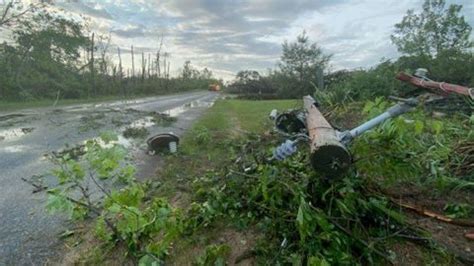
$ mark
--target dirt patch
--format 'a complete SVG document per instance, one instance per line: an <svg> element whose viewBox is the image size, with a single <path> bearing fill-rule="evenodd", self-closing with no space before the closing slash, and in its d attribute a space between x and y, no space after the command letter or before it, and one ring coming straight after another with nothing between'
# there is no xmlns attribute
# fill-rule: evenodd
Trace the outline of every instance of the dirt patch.
<svg viewBox="0 0 474 266"><path fill-rule="evenodd" d="M94 227L90 224L80 224L74 230L74 234L65 240L62 258L58 261L50 263L53 265L128 265L136 265L136 263L130 258L126 256L127 252L127 247L118 247L112 250L98 240L94 233Z"/></svg>
<svg viewBox="0 0 474 266"><path fill-rule="evenodd" d="M461 262L474 264L474 241L470 241L465 237L465 233L472 232L472 228L459 226L441 222L431 218L423 217L415 213L407 212L409 223L424 229L425 231L429 232L434 241L449 252L456 256Z"/></svg>
<svg viewBox="0 0 474 266"><path fill-rule="evenodd" d="M397 242L390 246L390 250L394 252L395 255L393 263L395 265L424 265L425 263L424 253L421 249L421 247L413 243L405 242L401 243Z"/></svg>
<svg viewBox="0 0 474 266"><path fill-rule="evenodd" d="M253 249L258 239L258 235L254 230L248 229L244 231L240 231L231 228L227 228L223 225L202 232L198 239L186 247L174 248L169 259L167 259L167 264L174 265L193 265L195 259L204 254L207 246L212 245L225 245L230 248L230 252L226 258L226 265L254 265L255 263L253 253Z"/></svg>
<svg viewBox="0 0 474 266"><path fill-rule="evenodd" d="M434 241L449 252L453 254L461 260L465 262L474 263L474 241L469 240L464 236L469 232L474 231L474 228L452 224L440 221L434 218L424 216L414 212L406 210L406 214L408 218L408 223L417 227L421 228L429 233ZM391 189L385 193L396 200L427 210L440 214L444 214L443 210L447 204L458 203L465 203L472 204L474 201L474 195L465 191L459 191L441 194L435 193L431 190L423 190L414 186L400 185ZM473 220L472 216L467 219Z"/></svg>

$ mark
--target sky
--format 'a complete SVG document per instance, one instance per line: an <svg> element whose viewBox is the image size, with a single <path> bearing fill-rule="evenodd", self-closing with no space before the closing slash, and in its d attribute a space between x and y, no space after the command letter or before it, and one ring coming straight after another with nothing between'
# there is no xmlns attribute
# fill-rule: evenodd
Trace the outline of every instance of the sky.
<svg viewBox="0 0 474 266"><path fill-rule="evenodd" d="M163 35L163 51L168 52L171 65L171 74L176 74L186 60L190 60L193 66L199 69L206 67L212 70L215 76L230 81L239 70L251 69L265 72L269 68L275 68L281 54L281 45L284 40L292 41L305 30L311 41L319 43L325 53L332 54L331 69L336 70L342 69L367 68L377 64L382 58L391 59L399 56L395 47L389 39L394 28L394 24L400 22L408 9L420 10L423 0L233 0L103 0L99 1L83 0L56 0L56 5L72 13L86 17L92 30L112 37L112 48L122 47L124 65L131 66L130 45L134 45L137 52L156 53ZM463 4L463 14L471 25L474 26L474 0L447 0L448 4ZM112 60L118 60L115 51L111 56Z"/></svg>

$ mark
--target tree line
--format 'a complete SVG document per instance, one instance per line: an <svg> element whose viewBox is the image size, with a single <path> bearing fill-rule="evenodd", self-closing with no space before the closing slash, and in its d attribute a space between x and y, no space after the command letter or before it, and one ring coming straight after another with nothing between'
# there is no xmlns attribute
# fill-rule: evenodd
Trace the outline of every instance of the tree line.
<svg viewBox="0 0 474 266"><path fill-rule="evenodd" d="M90 31L85 21L70 18L66 15L53 12L49 3L23 5L20 1L12 0L3 6L0 16L0 31L10 39L0 44L0 100L18 100L87 98L112 95L123 96L158 94L185 91L196 89L207 89L210 83L221 82L215 79L211 71L207 69L199 70L193 67L187 60L177 78L170 75L171 64L170 53L163 51L163 35L157 49L154 53L137 52L137 48L132 45L128 51L120 47L113 47L110 35L102 35ZM125 56L130 56L132 68L124 67L123 60ZM111 53L116 53L118 64L113 61Z"/></svg>
<svg viewBox="0 0 474 266"><path fill-rule="evenodd" d="M427 68L431 79L449 82L474 87L474 65L473 42L471 38L472 28L461 14L462 5L452 4L448 6L444 0L425 0L420 11L408 10L401 22L397 23L390 39L402 56L395 60L381 59L380 63L369 69L362 69L329 71L331 55L325 54L320 46L316 43L312 43L304 32L293 42L283 42L282 47L282 55L276 69L270 70L265 76L254 70L242 70L237 74L235 79L228 87L228 92L239 93L242 97L259 99L272 98L296 98L306 95L315 93L322 97L330 97L332 101L368 99L378 96L385 96L402 93L408 87L395 80L395 75L402 70L412 74L417 68Z"/></svg>

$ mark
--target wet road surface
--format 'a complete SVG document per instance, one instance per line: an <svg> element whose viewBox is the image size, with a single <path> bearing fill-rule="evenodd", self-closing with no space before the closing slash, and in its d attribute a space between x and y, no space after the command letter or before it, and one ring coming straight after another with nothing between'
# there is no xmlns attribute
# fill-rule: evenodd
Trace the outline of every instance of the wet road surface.
<svg viewBox="0 0 474 266"><path fill-rule="evenodd" d="M113 131L119 134L127 127L146 127L151 135L170 132L180 135L212 104L218 95L212 92L193 92L184 94L146 98L137 100L76 105L59 108L44 108L25 110L7 113L0 113L0 265L42 265L57 257L62 248L62 244L58 237L67 227L67 223L63 217L46 213L45 208L46 193L32 193L34 188L21 179L31 180L40 175L46 174L54 167L45 155L82 143L86 140L96 137L103 131ZM129 150L142 178L153 175L158 158L147 154L144 141L121 138ZM177 118L176 122L166 123L153 123L152 112L165 113Z"/></svg>

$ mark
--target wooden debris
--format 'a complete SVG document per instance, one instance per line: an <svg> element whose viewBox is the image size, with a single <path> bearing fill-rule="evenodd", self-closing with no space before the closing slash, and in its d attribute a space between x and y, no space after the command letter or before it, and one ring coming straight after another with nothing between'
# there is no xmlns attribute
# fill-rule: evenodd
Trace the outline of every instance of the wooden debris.
<svg viewBox="0 0 474 266"><path fill-rule="evenodd" d="M444 215L427 210L422 207L400 202L401 201L392 200L393 202L402 207L413 211L421 215L427 216L443 222L461 226L472 227L474 227L474 221L463 220L459 219L454 219L444 216Z"/></svg>
<svg viewBox="0 0 474 266"><path fill-rule="evenodd" d="M474 242L474 231L470 232L469 232L465 234L465 237L469 240L473 240Z"/></svg>

